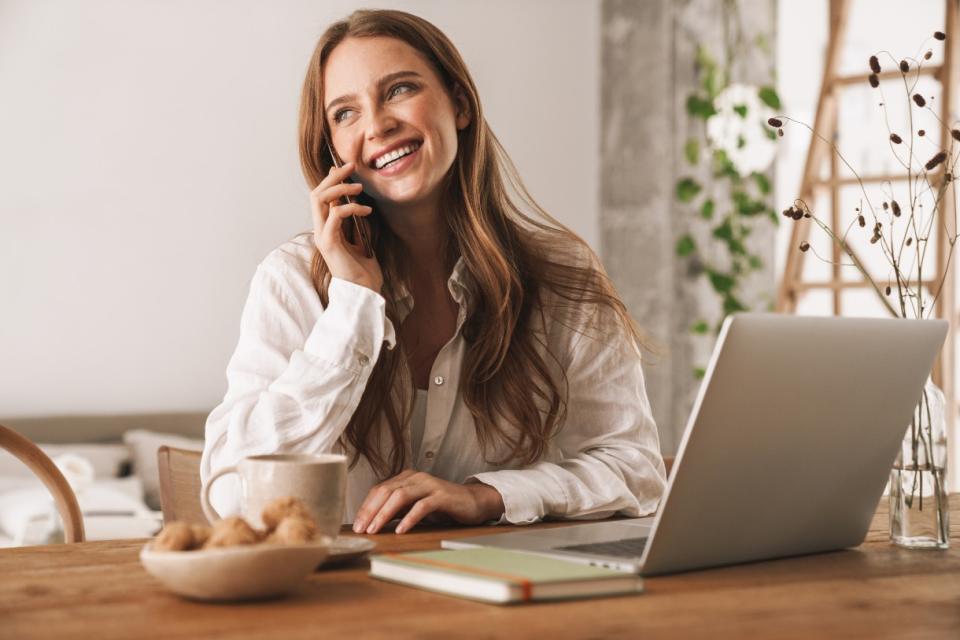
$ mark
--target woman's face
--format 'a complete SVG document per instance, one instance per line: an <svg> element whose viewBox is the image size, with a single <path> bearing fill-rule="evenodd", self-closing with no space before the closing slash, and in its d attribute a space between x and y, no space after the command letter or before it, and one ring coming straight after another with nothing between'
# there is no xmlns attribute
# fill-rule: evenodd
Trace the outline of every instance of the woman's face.
<svg viewBox="0 0 960 640"><path fill-rule="evenodd" d="M466 127L470 121L465 108L459 113L441 81L430 64L413 48L402 41L387 37L346 38L329 54L324 71L325 115L336 151L344 162L352 160L356 163L354 177L364 185L364 191L379 203L412 204L429 200L434 197L457 154L457 130ZM384 165L385 152L399 150L408 154Z"/></svg>

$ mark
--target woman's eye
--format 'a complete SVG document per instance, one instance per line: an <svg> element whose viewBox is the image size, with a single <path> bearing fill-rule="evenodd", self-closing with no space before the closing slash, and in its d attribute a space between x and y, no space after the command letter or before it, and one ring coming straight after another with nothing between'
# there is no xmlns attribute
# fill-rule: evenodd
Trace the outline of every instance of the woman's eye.
<svg viewBox="0 0 960 640"><path fill-rule="evenodd" d="M407 93L416 89L415 85L408 83L399 83L391 88L388 93L388 97L392 97L397 94L403 93ZM353 111L353 109L345 108L338 111L333 115L332 119L334 123L339 123L344 119L345 115ZM405 89L405 91L401 91L401 89Z"/></svg>
<svg viewBox="0 0 960 640"><path fill-rule="evenodd" d="M334 114L333 119L334 123L338 123L342 120L343 114L353 111L350 109L341 109Z"/></svg>
<svg viewBox="0 0 960 640"><path fill-rule="evenodd" d="M391 88L389 95L392 96L398 93L397 89L406 88L410 90L415 89L414 85L407 83L400 83Z"/></svg>

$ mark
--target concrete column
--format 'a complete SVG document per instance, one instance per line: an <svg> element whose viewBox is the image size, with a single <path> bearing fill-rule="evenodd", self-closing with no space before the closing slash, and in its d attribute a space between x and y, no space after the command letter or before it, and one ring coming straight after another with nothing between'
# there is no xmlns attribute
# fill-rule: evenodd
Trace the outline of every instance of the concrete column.
<svg viewBox="0 0 960 640"><path fill-rule="evenodd" d="M675 241L685 233L693 233L700 246L710 246L709 232L695 214L674 199L674 186L679 176L691 174L681 154L684 142L699 124L687 119L685 100L697 84L694 63L698 43L703 43L719 57L723 40L722 0L602 0L600 238L600 256L631 313L659 346L662 354L647 359L644 369L648 393L660 431L662 450L670 455L676 451L699 385L692 371L707 362L714 339L691 335L690 326L701 317L713 321L720 318L719 300L703 277L674 254ZM772 226L760 225L751 238L751 248L764 258L765 268L749 279L743 296L757 310L764 310L774 291ZM767 34L772 52L775 39L775 0L744 0L739 7L748 44L760 32ZM750 46L732 71L733 81L758 84L771 82L772 57Z"/></svg>

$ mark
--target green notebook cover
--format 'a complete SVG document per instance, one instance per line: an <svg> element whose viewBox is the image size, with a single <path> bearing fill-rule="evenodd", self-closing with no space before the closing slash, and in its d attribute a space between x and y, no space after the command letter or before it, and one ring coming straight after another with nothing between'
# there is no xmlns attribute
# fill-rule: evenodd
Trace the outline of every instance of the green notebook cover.
<svg viewBox="0 0 960 640"><path fill-rule="evenodd" d="M378 555L371 557L371 572L373 576L444 592L493 601L522 601L546 598L565 598L618 593L633 593L642 590L642 580L637 576L599 567L523 552L489 548L462 549ZM471 590L464 578L509 586L509 595L484 597L477 593L488 591L482 587ZM388 565L405 569L398 572Z"/></svg>

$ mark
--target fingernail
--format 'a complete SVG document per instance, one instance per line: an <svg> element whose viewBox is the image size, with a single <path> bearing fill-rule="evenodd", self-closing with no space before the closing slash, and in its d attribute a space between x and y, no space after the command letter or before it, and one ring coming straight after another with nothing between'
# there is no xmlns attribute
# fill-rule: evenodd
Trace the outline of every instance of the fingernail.
<svg viewBox="0 0 960 640"><path fill-rule="evenodd" d="M366 532L367 534L371 534L375 532L375 523L371 523L367 529Z"/></svg>
<svg viewBox="0 0 960 640"><path fill-rule="evenodd" d="M359 533L363 530L359 523L355 522L353 526L353 530L355 533Z"/></svg>
<svg viewBox="0 0 960 640"><path fill-rule="evenodd" d="M402 534L406 531L405 527L398 525L395 531L396 534Z"/></svg>

